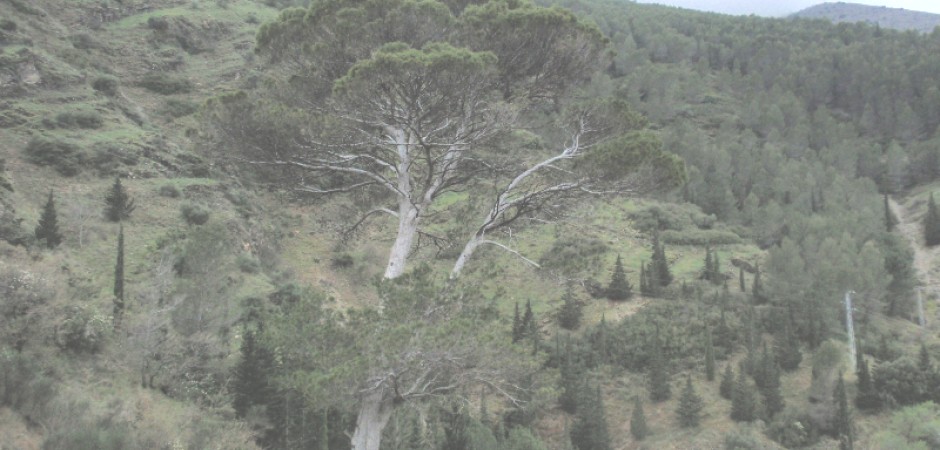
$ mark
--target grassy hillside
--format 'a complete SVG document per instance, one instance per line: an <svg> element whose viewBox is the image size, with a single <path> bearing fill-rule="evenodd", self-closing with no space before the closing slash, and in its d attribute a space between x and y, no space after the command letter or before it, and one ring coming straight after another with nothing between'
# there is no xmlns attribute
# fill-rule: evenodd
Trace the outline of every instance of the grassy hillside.
<svg viewBox="0 0 940 450"><path fill-rule="evenodd" d="M818 39L830 54L859 54L873 31L863 28L850 38L829 25L742 19L602 0L557 2L595 20L611 42L611 66L584 87L581 95L625 99L645 114L669 150L683 156L689 167L689 184L676 191L649 197L592 198L570 205L562 216L529 221L499 236L540 268L496 248L485 248L472 261L461 280L490 300L508 340L514 309L531 301L539 337L518 347L535 347L531 428L550 449L565 449L574 417L558 408L560 341L572 338L578 355L593 361L584 375L601 386L613 448L721 448L736 440L745 448L780 448L767 430L794 425L819 406L810 393L822 389L813 372L843 372L854 395L856 378L845 357L840 305L843 283L861 284L868 273L885 282L872 288L879 306L891 293L885 266L879 190L896 180L908 238L924 211L930 175L915 171L930 154L937 121L931 115L930 71L918 70L905 81L891 107L924 117L913 130L888 120L884 103L837 91L839 71L814 88L799 80L799 69L817 56L797 52ZM260 184L205 152L203 105L208 98L240 89L256 93L273 75L253 50L257 28L279 13L265 2L250 0L181 1L173 0L0 0L0 296L0 379L0 448L255 448L271 421L262 411L237 418L232 402L248 318L307 286L324 294L335 311L381 306L375 286L384 269L395 223L391 218L375 219L347 241L342 233L355 218L361 199L349 195L319 200ZM730 404L704 376L703 329L727 322L733 336L717 371L747 359L745 338L776 343L786 307L805 298L806 305L823 305L797 320L807 330L815 310L826 331L814 345L803 341L803 364L780 380L791 418L740 424L729 419ZM935 293L929 292L927 332L917 327L908 308L894 318L877 311L859 324L863 352L877 366L915 355L921 341L937 356ZM653 232L660 233L675 282L660 297L637 295L629 302L612 302L600 295L619 255L636 293L641 265L650 261ZM634 397L647 398L646 353L640 346L655 335L666 340L673 397L665 402L644 404L652 435L640 443L629 434ZM113 287L118 225L103 219L104 197L119 176L138 207L125 223L127 311L121 328L113 329ZM896 408L855 416L857 448L884 448ZM32 235L49 192L54 192L64 244L46 250ZM674 413L687 374L705 402L700 427L679 428ZM571 333L558 327L556 317L568 287L585 307L582 325ZM412 257L444 275L453 263L454 244L441 250L425 242ZM347 442L354 405L326 410L330 443ZM397 413L394 422L420 415L430 437L441 437L440 404ZM707 247L719 255L725 284L701 280ZM772 299L763 302L753 296L754 271L740 272L733 264L761 267ZM307 429L321 406L301 402L286 410ZM936 269L932 250L914 261L928 287ZM932 44L890 33L888 42L913 53ZM825 292L791 300L780 279ZM606 325L619 346L601 357L596 335ZM432 232L463 231L469 226L462 217L433 223ZM780 261L791 243L801 259L799 273ZM835 448L835 438L803 439L814 448ZM441 210L470 198L456 193L434 205ZM511 413L510 405L491 401L491 414ZM853 83L870 75L866 62L852 61L860 74ZM475 399L462 406L476 416L480 403ZM873 254L874 263L853 265L855 260ZM209 214L202 225L193 212Z"/></svg>

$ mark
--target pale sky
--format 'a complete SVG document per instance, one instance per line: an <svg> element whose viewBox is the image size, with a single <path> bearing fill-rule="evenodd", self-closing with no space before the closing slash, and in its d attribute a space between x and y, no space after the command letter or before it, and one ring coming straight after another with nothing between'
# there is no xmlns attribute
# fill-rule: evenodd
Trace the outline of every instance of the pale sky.
<svg viewBox="0 0 940 450"><path fill-rule="evenodd" d="M663 4L685 8L729 14L745 15L754 14L762 16L784 16L817 4L827 2L827 0L694 0L637 0L641 3L654 3ZM928 12L940 14L940 0L852 0L845 3L855 3Z"/></svg>

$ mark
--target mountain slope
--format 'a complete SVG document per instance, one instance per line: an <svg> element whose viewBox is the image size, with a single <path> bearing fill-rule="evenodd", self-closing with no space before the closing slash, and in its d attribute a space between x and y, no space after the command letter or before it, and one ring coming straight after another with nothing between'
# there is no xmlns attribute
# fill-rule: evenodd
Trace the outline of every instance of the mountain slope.
<svg viewBox="0 0 940 450"><path fill-rule="evenodd" d="M898 8L881 7L850 3L839 2L835 3L825 3L809 7L794 14L790 17L827 19L836 23L844 23L862 22L876 24L882 27L901 30L914 30L927 33L931 32L936 26L940 25L940 15L929 13Z"/></svg>

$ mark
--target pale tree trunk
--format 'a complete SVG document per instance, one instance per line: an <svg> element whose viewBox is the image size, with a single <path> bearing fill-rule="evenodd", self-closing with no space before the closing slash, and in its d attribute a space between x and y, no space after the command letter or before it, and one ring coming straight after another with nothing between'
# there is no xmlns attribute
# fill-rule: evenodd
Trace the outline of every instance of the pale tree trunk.
<svg viewBox="0 0 940 450"><path fill-rule="evenodd" d="M399 223L397 234L394 243L390 252L388 263L384 275L384 279L393 279L398 277L403 274L406 266L407 259L411 252L418 230L418 224L419 210L411 202L406 199L401 201L398 215Z"/></svg>
<svg viewBox="0 0 940 450"><path fill-rule="evenodd" d="M378 389L365 395L362 399L358 416L356 428L351 440L352 450L379 450L381 441L382 433L390 418L394 408L394 401L388 397L383 389Z"/></svg>
<svg viewBox="0 0 940 450"><path fill-rule="evenodd" d="M453 280L459 277L460 274L464 267L475 251L483 242L483 235L476 234L468 241L459 256L450 274L450 279Z"/></svg>

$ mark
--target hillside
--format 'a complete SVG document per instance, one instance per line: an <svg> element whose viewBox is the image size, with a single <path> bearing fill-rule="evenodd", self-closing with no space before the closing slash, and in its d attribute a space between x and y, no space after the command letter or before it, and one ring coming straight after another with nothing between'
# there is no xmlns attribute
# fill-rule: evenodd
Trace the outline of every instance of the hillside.
<svg viewBox="0 0 940 450"><path fill-rule="evenodd" d="M789 17L817 19L826 19L836 23L852 23L859 22L878 25L884 28L900 30L913 30L925 33L931 33L936 26L940 25L940 15L929 13L898 8L892 8L840 2L824 3L807 8L793 14Z"/></svg>
<svg viewBox="0 0 940 450"><path fill-rule="evenodd" d="M0 0L0 449L268 448L345 449L362 437L356 425L377 425L382 450L449 449L834 448L847 431L837 425L836 379L844 376L857 449L929 445L940 420L938 373L940 310L933 289L936 251L921 247L918 234L929 194L940 179L940 43L935 36L829 23L716 15L615 0L542 0L563 10L538 9L527 2L329 0L310 10L278 10L311 2L286 0ZM857 347L881 396L855 405L864 383L849 362L842 300L855 290ZM120 224L105 218L105 200L118 178L136 205ZM723 370L744 373L735 389L756 400L748 415L730 417L741 405L719 392ZM687 379L702 401L696 424L684 425L677 416ZM36 235L53 195L61 243ZM413 241L396 255L405 211L421 217ZM630 430L637 400L650 428L645 440ZM390 130L427 133L389 151ZM374 123L407 116L439 121L381 128ZM925 287L927 329L917 326L917 288ZM411 148L424 150L406 164L390 163ZM381 190L412 167L421 175ZM403 202L399 195L416 185L428 190ZM480 247L454 275L470 242ZM895 230L885 225L891 211L900 222Z"/></svg>

